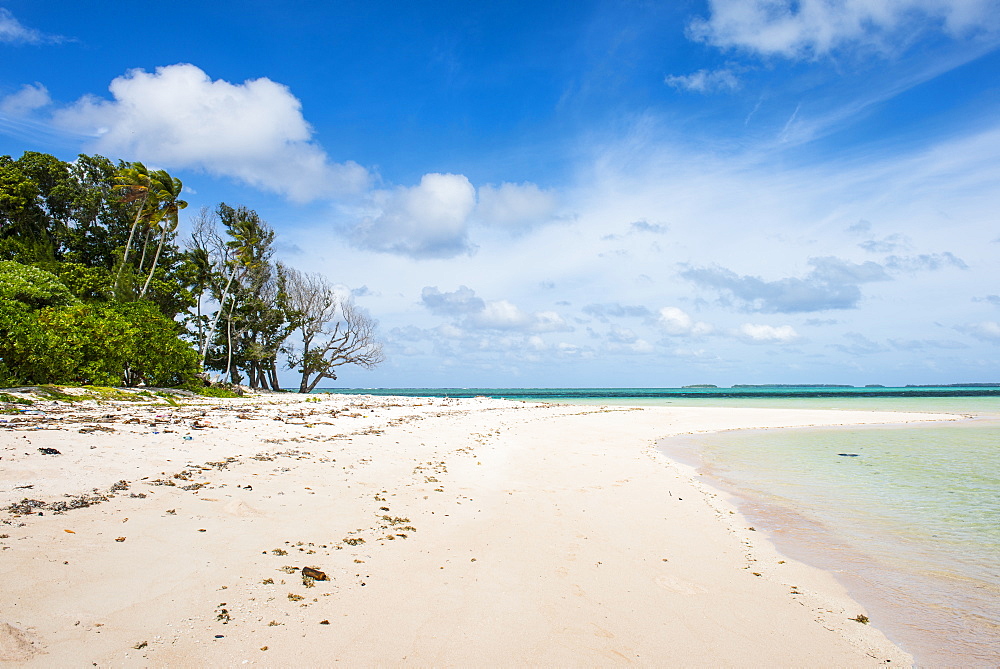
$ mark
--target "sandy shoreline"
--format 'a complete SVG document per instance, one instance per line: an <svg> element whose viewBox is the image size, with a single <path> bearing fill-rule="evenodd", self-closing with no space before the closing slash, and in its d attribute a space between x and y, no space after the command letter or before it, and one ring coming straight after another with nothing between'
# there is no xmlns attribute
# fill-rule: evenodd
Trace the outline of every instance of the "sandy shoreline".
<svg viewBox="0 0 1000 669"><path fill-rule="evenodd" d="M772 409L644 408L543 405L480 398L468 400L324 395L310 397L269 395L239 400L182 400L183 406L110 403L37 404L46 415L1 416L0 437L0 660L23 666L320 665L657 665L903 665L913 661L872 626L850 620L864 611L829 574L780 556L762 533L751 529L729 501L656 450L655 441L671 435L744 428L892 423L949 417L942 415ZM305 584L302 567L321 570L328 578Z"/></svg>

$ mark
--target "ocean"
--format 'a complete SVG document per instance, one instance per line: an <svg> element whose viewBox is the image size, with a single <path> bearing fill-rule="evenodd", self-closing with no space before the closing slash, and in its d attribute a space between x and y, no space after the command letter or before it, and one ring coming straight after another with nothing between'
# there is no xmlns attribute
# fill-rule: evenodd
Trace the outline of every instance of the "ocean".
<svg viewBox="0 0 1000 669"><path fill-rule="evenodd" d="M833 572L868 611L871 622L925 666L1000 666L1000 387L898 388L772 387L717 389L395 389L336 391L363 394L466 397L480 395L530 401L651 406L708 406L948 412L969 416L966 420L936 424L738 431L664 439L659 446L667 455L695 466L706 482L731 493L754 525L766 530L784 554Z"/></svg>

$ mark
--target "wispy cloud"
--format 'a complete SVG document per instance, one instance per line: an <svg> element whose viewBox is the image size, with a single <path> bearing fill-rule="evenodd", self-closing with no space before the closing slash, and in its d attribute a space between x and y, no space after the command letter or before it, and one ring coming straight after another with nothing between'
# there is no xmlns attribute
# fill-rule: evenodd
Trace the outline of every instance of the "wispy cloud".
<svg viewBox="0 0 1000 669"><path fill-rule="evenodd" d="M909 272L938 270L946 267L954 267L960 269L968 269L967 263L949 251L944 253L923 254L912 256L890 256L885 259L885 268L892 270Z"/></svg>
<svg viewBox="0 0 1000 669"><path fill-rule="evenodd" d="M665 83L677 89L700 93L709 93L723 91L734 91L740 87L740 82L736 72L729 67L716 70L702 69L688 75L670 75L664 78Z"/></svg>
<svg viewBox="0 0 1000 669"><path fill-rule="evenodd" d="M52 100L46 87L38 82L34 84L26 84L16 92L0 99L0 113L16 117L23 117L35 111L50 105Z"/></svg>
<svg viewBox="0 0 1000 669"><path fill-rule="evenodd" d="M0 43L17 44L51 44L65 42L67 38L56 35L49 35L35 29L24 26L10 11L4 8L0 8Z"/></svg>

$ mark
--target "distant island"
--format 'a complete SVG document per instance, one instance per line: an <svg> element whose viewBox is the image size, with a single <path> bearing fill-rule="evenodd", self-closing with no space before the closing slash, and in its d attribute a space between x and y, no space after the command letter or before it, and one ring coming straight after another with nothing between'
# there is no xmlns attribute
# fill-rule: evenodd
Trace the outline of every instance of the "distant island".
<svg viewBox="0 0 1000 669"><path fill-rule="evenodd" d="M689 385L682 386L682 389L715 389L719 387L717 385L709 384L695 384Z"/></svg>
<svg viewBox="0 0 1000 669"><path fill-rule="evenodd" d="M909 384L904 387L909 388L924 388L947 387L954 387L958 388L963 387L1000 387L1000 383L958 383L956 384L941 384L915 385Z"/></svg>
<svg viewBox="0 0 1000 669"><path fill-rule="evenodd" d="M849 385L827 384L738 384L731 387L735 389L738 388L852 388L855 386Z"/></svg>

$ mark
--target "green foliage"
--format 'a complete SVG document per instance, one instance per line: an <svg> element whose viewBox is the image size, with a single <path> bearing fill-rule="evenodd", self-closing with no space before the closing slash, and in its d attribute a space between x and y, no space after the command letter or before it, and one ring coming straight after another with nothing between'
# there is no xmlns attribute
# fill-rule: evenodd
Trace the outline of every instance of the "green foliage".
<svg viewBox="0 0 1000 669"><path fill-rule="evenodd" d="M17 160L0 155L0 383L94 383L104 385L183 385L198 369L197 356L181 338L181 327L172 319L194 305L191 278L196 270L186 254L173 243L178 213L186 204L178 198L182 184L162 170L146 174L152 197L142 196L123 179L142 164L115 163L101 156L81 156L71 164L42 153L26 152Z"/></svg>
<svg viewBox="0 0 1000 669"><path fill-rule="evenodd" d="M0 353L8 379L17 383L89 384L102 386L133 385L177 386L186 383L197 371L197 357L192 348L178 337L178 324L166 318L149 302L77 304L64 307L46 307L29 314L13 324L0 344Z"/></svg>
<svg viewBox="0 0 1000 669"><path fill-rule="evenodd" d="M61 283L77 298L88 301L105 301L111 299L113 292L113 278L110 272L104 268L89 266L81 263L67 262L52 262L41 264L39 268L45 270L56 276Z"/></svg>
<svg viewBox="0 0 1000 669"><path fill-rule="evenodd" d="M185 209L181 181L162 170L149 170L144 164L83 155L71 162L30 150L17 159L0 155L0 386L21 383L194 386L194 372L210 367L235 384L246 378L251 388L279 389L278 357L291 333L303 324L304 312L290 303L289 269L272 260L275 232L250 208L220 204L214 214L206 209L186 252L176 244L180 210ZM355 344L369 336L372 328L347 335L338 322L323 331L327 318L312 317L317 329L294 364L303 367L303 387L312 387L319 378L336 378L331 369L342 364L370 366L381 360L380 350ZM220 305L212 315L201 312L204 302ZM185 338L196 341L199 353L194 353ZM222 222L224 235L216 232L215 222ZM344 328L354 327L345 315ZM188 325L185 333L175 319Z"/></svg>
<svg viewBox="0 0 1000 669"><path fill-rule="evenodd" d="M238 393L225 386L212 386L210 387L204 387L196 389L195 392L205 397L222 398L234 398L242 396Z"/></svg>
<svg viewBox="0 0 1000 669"><path fill-rule="evenodd" d="M15 301L30 309L35 309L52 306L67 306L77 301L69 289L53 274L37 268L20 264L12 261L0 261L0 301Z"/></svg>

